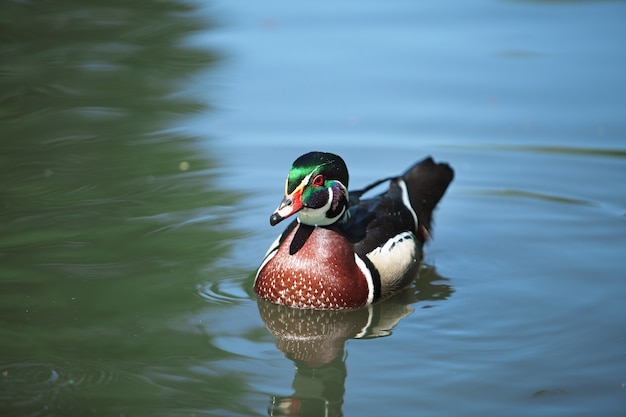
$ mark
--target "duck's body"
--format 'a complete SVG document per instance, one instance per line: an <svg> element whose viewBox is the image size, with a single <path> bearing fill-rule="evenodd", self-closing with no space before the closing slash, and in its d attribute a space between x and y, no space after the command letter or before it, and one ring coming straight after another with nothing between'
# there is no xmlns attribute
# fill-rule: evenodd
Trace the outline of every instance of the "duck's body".
<svg viewBox="0 0 626 417"><path fill-rule="evenodd" d="M259 296L271 302L304 309L341 309L361 307L386 297L409 284L415 277L422 255L422 246L429 236L432 211L453 178L453 170L446 164L435 164L430 157L415 165L402 176L381 180L359 191L347 192L348 174L343 160L334 154L312 152L304 155L294 162L287 181L284 200L271 217L270 222L273 226L290 215L298 213L298 220L291 223L269 249L257 273L254 289ZM370 199L360 199L363 193L386 180L390 183L388 191Z"/></svg>

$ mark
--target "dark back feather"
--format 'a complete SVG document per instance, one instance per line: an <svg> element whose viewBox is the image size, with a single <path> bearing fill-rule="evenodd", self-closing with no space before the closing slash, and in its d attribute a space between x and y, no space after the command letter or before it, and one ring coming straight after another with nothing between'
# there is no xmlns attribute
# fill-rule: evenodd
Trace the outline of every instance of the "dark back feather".
<svg viewBox="0 0 626 417"><path fill-rule="evenodd" d="M402 177L388 178L376 182L360 190L350 191L350 217L346 223L339 225L344 233L354 242L357 253L364 255L382 244L391 238L405 231L412 231L422 244L429 238L432 220L432 212L444 194L454 175L452 168L447 163L436 163L429 157L417 163L405 172ZM416 230L413 218L410 212L405 206L402 199L402 190L399 184L400 178L405 182L411 205L418 218L419 224ZM387 191L370 199L361 199L362 194L388 180L390 184Z"/></svg>

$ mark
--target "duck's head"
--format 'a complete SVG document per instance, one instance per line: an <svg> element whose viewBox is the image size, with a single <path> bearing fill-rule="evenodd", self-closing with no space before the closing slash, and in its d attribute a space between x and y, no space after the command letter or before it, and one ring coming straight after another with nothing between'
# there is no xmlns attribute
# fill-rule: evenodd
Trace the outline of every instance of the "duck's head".
<svg viewBox="0 0 626 417"><path fill-rule="evenodd" d="M301 156L293 162L287 178L285 188L285 195L282 201L270 218L270 224L274 226L284 219L296 213L298 214L298 221L303 224L324 226L332 224L341 219L348 207L348 171L345 163L342 158L332 153L316 152L311 152Z"/></svg>

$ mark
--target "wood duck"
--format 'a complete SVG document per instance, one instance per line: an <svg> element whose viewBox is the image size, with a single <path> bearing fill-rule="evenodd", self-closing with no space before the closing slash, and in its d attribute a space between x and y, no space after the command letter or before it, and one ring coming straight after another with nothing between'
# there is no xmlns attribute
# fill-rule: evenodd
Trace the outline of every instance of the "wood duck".
<svg viewBox="0 0 626 417"><path fill-rule="evenodd" d="M453 170L448 164L435 162L429 157L417 163L401 176L382 179L360 190L348 192L348 171L344 160L336 154L322 152L310 152L297 158L290 169L286 182L284 198L269 219L272 226L297 213L297 217L274 242L267 252L256 274L254 289L258 296L273 303L301 309L335 310L361 307L385 298L410 284L417 273L422 256L422 246L430 237L432 212L453 179ZM364 193L385 182L389 182L388 190L373 198L361 199Z"/></svg>

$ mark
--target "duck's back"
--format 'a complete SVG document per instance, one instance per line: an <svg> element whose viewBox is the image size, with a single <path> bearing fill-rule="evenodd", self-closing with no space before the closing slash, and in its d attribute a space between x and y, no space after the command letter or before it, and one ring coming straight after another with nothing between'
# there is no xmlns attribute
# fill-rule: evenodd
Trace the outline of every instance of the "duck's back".
<svg viewBox="0 0 626 417"><path fill-rule="evenodd" d="M412 232L421 245L430 237L432 218L432 212L444 194L454 175L452 168L447 163L436 163L429 157L416 164L405 172L402 176L381 180L362 189L350 192L351 214L350 225L346 226L356 236L355 249L358 253L366 254L404 232ZM367 199L361 199L362 194L385 181L389 181L389 187L387 191L377 196Z"/></svg>

